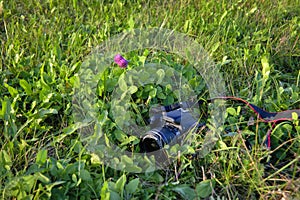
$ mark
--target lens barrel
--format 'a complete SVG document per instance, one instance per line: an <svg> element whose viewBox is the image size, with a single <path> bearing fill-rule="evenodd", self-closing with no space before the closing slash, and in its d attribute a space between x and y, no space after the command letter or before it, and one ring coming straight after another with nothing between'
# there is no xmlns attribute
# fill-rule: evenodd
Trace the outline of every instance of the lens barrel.
<svg viewBox="0 0 300 200"><path fill-rule="evenodd" d="M172 140L176 138L177 135L180 135L179 129L173 126L165 126L160 129L153 129L147 132L140 142L140 147L142 152L152 152L161 149L167 144L169 144Z"/></svg>

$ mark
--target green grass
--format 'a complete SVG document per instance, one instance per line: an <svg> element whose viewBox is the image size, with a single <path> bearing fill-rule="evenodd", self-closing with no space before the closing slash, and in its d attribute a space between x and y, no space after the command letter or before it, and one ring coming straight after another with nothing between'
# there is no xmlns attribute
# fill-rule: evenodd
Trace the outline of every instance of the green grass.
<svg viewBox="0 0 300 200"><path fill-rule="evenodd" d="M129 29L136 28L162 27L187 34L201 44L214 60L225 79L227 94L241 97L270 111L277 111L300 108L300 0L264 1L249 0L243 1L193 1L189 0L155 1L146 0L124 1L119 0L65 1L50 0L44 1L25 0L1 1L0 16L1 57L0 62L0 198L5 199L176 199L208 198L213 199L300 199L299 187L300 183L300 129L299 120L278 124L272 134L272 150L265 149L263 145L265 135L270 125L257 122L249 123L250 116L256 116L241 104L227 103L226 121L222 135L231 132L233 136L220 138L213 150L203 158L191 159L189 155L182 155L166 169L148 173L135 174L115 170L105 165L97 155L86 150L75 127L72 112L72 99L77 82L76 75L84 59L97 45L115 35ZM132 69L141 64L146 53L146 61L159 62L176 68L179 64L189 66L184 60L166 52L156 52L150 49L127 53L126 58L130 59ZM139 88L132 101L132 105L146 105L148 96L152 97L151 102L159 101L158 95L171 96L167 88L157 88L152 84L146 88ZM102 112L110 110L111 89L123 71L113 70L106 72L113 85L106 85L100 82L99 89L99 103ZM200 148L204 138L201 133L189 147L196 151ZM188 70L182 74L192 83L198 82L194 71ZM121 143L127 138L109 134L115 127L108 127L108 137ZM192 85L206 97L207 89L202 83ZM247 150L243 141L247 138L252 145L252 151ZM176 98L165 100L165 104L176 101ZM269 73L265 73L263 66Z"/></svg>

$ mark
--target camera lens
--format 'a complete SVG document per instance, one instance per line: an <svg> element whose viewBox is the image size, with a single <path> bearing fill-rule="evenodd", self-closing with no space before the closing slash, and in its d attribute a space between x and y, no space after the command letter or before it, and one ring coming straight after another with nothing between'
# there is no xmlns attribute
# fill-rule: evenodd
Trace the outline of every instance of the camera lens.
<svg viewBox="0 0 300 200"><path fill-rule="evenodd" d="M140 147L142 152L152 152L163 148L163 146L170 143L176 136L180 134L179 130L177 128L169 126L164 126L163 128L159 129L153 129L147 132L140 142Z"/></svg>
<svg viewBox="0 0 300 200"><path fill-rule="evenodd" d="M163 147L162 142L159 136L159 135L156 134L152 132L148 132L142 139L140 145L142 151L145 152L152 152L161 149Z"/></svg>

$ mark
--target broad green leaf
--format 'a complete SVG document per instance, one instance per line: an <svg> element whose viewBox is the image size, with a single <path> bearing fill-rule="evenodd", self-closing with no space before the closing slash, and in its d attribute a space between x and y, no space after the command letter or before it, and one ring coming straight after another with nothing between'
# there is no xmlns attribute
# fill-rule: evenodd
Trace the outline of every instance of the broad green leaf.
<svg viewBox="0 0 300 200"><path fill-rule="evenodd" d="M91 164L95 165L99 165L102 164L102 163L98 155L94 153L89 154L91 155Z"/></svg>
<svg viewBox="0 0 300 200"><path fill-rule="evenodd" d="M196 196L195 190L189 187L188 185L184 184L185 185L180 185L173 188L172 190L176 192L181 195L183 199L194 199Z"/></svg>
<svg viewBox="0 0 300 200"><path fill-rule="evenodd" d="M27 176L23 176L22 179L24 180L23 185L24 188L26 192L30 192L31 191L33 187L36 182L36 175L25 175Z"/></svg>
<svg viewBox="0 0 300 200"><path fill-rule="evenodd" d="M11 170L10 169L12 165L12 161L11 158L5 150L1 150L0 155L0 170L2 166L3 167L7 170Z"/></svg>
<svg viewBox="0 0 300 200"><path fill-rule="evenodd" d="M47 150L43 149L41 150L37 153L36 160L36 164L41 165L43 165L47 160Z"/></svg>
<svg viewBox="0 0 300 200"><path fill-rule="evenodd" d="M141 168L134 164L130 165L126 165L126 170L130 171L128 172L141 173L142 172L142 168Z"/></svg>
<svg viewBox="0 0 300 200"><path fill-rule="evenodd" d="M101 189L101 194L100 195L102 200L109 200L110 198L110 192L108 190L108 183L106 180L103 184L102 188Z"/></svg>
<svg viewBox="0 0 300 200"><path fill-rule="evenodd" d="M143 64L144 64L147 58L146 56L139 56L139 61Z"/></svg>
<svg viewBox="0 0 300 200"><path fill-rule="evenodd" d="M76 174L72 174L71 178L74 183L77 183L78 181Z"/></svg>
<svg viewBox="0 0 300 200"><path fill-rule="evenodd" d="M70 84L75 88L80 88L80 79L77 73L76 75L72 76L69 80Z"/></svg>
<svg viewBox="0 0 300 200"><path fill-rule="evenodd" d="M79 123L75 123L77 124L72 124L62 130L62 131L65 135L69 135L73 133L79 128L80 128L81 124Z"/></svg>
<svg viewBox="0 0 300 200"><path fill-rule="evenodd" d="M155 171L154 173L149 173L150 178L149 176L149 178L155 182L160 183L162 183L164 181L164 177L161 176L159 172ZM149 163L153 162L153 161L151 158L152 161L149 160ZM154 168L149 169L152 171L153 171Z"/></svg>
<svg viewBox="0 0 300 200"><path fill-rule="evenodd" d="M126 181L126 176L124 173L117 181L115 185L115 189L121 194L122 197L123 195L124 188Z"/></svg>
<svg viewBox="0 0 300 200"><path fill-rule="evenodd" d="M128 165L129 163L129 165L133 165L133 160L126 155L122 155L124 156L121 156L121 162Z"/></svg>
<svg viewBox="0 0 300 200"><path fill-rule="evenodd" d="M32 87L31 86L26 80L22 79L19 81L20 86L24 89L27 95L31 95L32 93Z"/></svg>
<svg viewBox="0 0 300 200"><path fill-rule="evenodd" d="M56 162L56 165L59 170L63 170L64 168L64 167L60 162Z"/></svg>
<svg viewBox="0 0 300 200"><path fill-rule="evenodd" d="M237 116L235 115L237 114L235 109L232 107L230 107L226 109L227 113L228 113L233 116Z"/></svg>
<svg viewBox="0 0 300 200"><path fill-rule="evenodd" d="M296 112L292 112L292 119L296 121L296 120L300 119L297 117L299 117L297 113Z"/></svg>
<svg viewBox="0 0 300 200"><path fill-rule="evenodd" d="M160 92L157 94L157 98L162 99L166 99L166 95L162 92Z"/></svg>
<svg viewBox="0 0 300 200"><path fill-rule="evenodd" d="M126 191L131 194L132 194L137 190L139 183L139 178L136 178L132 180L125 186Z"/></svg>
<svg viewBox="0 0 300 200"><path fill-rule="evenodd" d="M117 129L117 130L114 131L114 134L116 138L119 142L123 142L128 138L126 134L122 131Z"/></svg>
<svg viewBox="0 0 300 200"><path fill-rule="evenodd" d="M108 199L113 200L120 200L124 198L121 197L120 196L117 192L113 191L110 191L110 198Z"/></svg>
<svg viewBox="0 0 300 200"><path fill-rule="evenodd" d="M133 85L129 87L128 90L130 94L133 94L138 91L138 88L135 86Z"/></svg>
<svg viewBox="0 0 300 200"><path fill-rule="evenodd" d="M144 87L144 92L149 92L154 88L152 84L149 84Z"/></svg>
<svg viewBox="0 0 300 200"><path fill-rule="evenodd" d="M212 190L215 184L215 181L213 180L208 179L208 180L203 181L198 184L197 183L196 189L197 195L202 198L205 198L209 196L212 192Z"/></svg>
<svg viewBox="0 0 300 200"><path fill-rule="evenodd" d="M154 88L149 92L149 96L153 98L156 96L157 89L155 88Z"/></svg>
<svg viewBox="0 0 300 200"><path fill-rule="evenodd" d="M6 83L4 83L4 85L8 90L10 94L12 97L16 97L18 93L18 91L14 88L10 86Z"/></svg>
<svg viewBox="0 0 300 200"><path fill-rule="evenodd" d="M148 82L150 76L148 72L146 71L144 71L144 72L140 74L140 79L139 80L141 85L143 85Z"/></svg>
<svg viewBox="0 0 300 200"><path fill-rule="evenodd" d="M296 112L292 112L292 118L296 127L297 126L299 125L299 121L300 117L299 119L300 115L299 117L298 114Z"/></svg>
<svg viewBox="0 0 300 200"><path fill-rule="evenodd" d="M123 146L135 141L135 142L139 143L139 139L135 136L129 136L129 137L125 139L127 140L124 140L121 144L121 146Z"/></svg>
<svg viewBox="0 0 300 200"><path fill-rule="evenodd" d="M125 79L124 81L124 76L120 76L119 81L118 79L119 87L123 92L126 92L127 90L127 85Z"/></svg>
<svg viewBox="0 0 300 200"><path fill-rule="evenodd" d="M106 85L106 89L108 92L112 92L114 89L118 81L118 79L114 78L110 78L112 79L108 79L107 78L106 83L105 87Z"/></svg>
<svg viewBox="0 0 300 200"><path fill-rule="evenodd" d="M218 147L221 149L227 149L227 147L226 143L222 142L224 141L219 140L217 143Z"/></svg>
<svg viewBox="0 0 300 200"><path fill-rule="evenodd" d="M164 105L170 105L174 103L174 99L173 96L168 95L164 101Z"/></svg>
<svg viewBox="0 0 300 200"><path fill-rule="evenodd" d="M5 150L1 150L1 158L0 156L1 160L1 163L10 164L12 163L11 157L9 156Z"/></svg>
<svg viewBox="0 0 300 200"><path fill-rule="evenodd" d="M79 153L80 153L83 148L82 143L80 141L76 140L71 140L71 143L73 147L74 152Z"/></svg>
<svg viewBox="0 0 300 200"><path fill-rule="evenodd" d="M61 185L66 183L66 181L57 181L50 184L47 184L46 186L49 191L51 191L53 188L54 187L58 185Z"/></svg>
<svg viewBox="0 0 300 200"><path fill-rule="evenodd" d="M89 171L84 169L82 169L81 171L80 169L80 173L79 177L84 181L92 181L92 178Z"/></svg>
<svg viewBox="0 0 300 200"><path fill-rule="evenodd" d="M51 182L49 178L43 174L39 172L37 174L36 172L37 179L43 183L50 183Z"/></svg>
<svg viewBox="0 0 300 200"><path fill-rule="evenodd" d="M50 88L45 87L44 86L40 92L39 91L39 96L40 100L44 103L49 102L52 97L56 95L55 94L51 92Z"/></svg>
<svg viewBox="0 0 300 200"><path fill-rule="evenodd" d="M159 69L159 71L158 69L156 73L158 76L157 84L160 84L164 79L165 75L165 71L163 69Z"/></svg>
<svg viewBox="0 0 300 200"><path fill-rule="evenodd" d="M55 109L51 109L53 108L47 109L43 108L39 110L38 114L38 118L42 118L49 114L56 114L59 112Z"/></svg>

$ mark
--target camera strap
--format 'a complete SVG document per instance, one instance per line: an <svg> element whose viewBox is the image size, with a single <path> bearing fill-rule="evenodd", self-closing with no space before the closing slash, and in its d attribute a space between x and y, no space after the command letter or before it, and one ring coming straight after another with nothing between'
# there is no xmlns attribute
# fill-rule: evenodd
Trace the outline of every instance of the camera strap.
<svg viewBox="0 0 300 200"><path fill-rule="evenodd" d="M272 123L272 127L268 130L266 140L266 145L269 150L271 146L271 141L270 139L272 131L278 123L285 121L293 121L293 113L297 113L298 119L300 119L300 109L288 110L283 111L279 112L269 112L253 104L252 104L245 100L241 98L230 96L226 96L222 97L218 97L214 98L208 100L208 102L212 102L215 100L230 100L237 101L241 102L247 106L256 113L261 122L268 123Z"/></svg>
<svg viewBox="0 0 300 200"><path fill-rule="evenodd" d="M300 119L300 109L287 110L279 112L269 112L245 100L244 99L232 96L223 96L221 97L217 97L210 99L209 98L206 102L210 103L216 100L229 100L236 101L240 102L244 104L252 110L253 110L260 120L260 122L267 123L271 123L272 125L271 127L268 131L266 136L266 140L265 142L268 149L270 149L271 145L271 134L277 124L284 121L293 121L293 113L297 113L298 119ZM184 109L188 109L193 107L197 104L199 105L203 104L206 100L199 100L198 102L188 101L181 102L166 106L163 106L160 108L162 112L170 112L177 109L181 108Z"/></svg>

